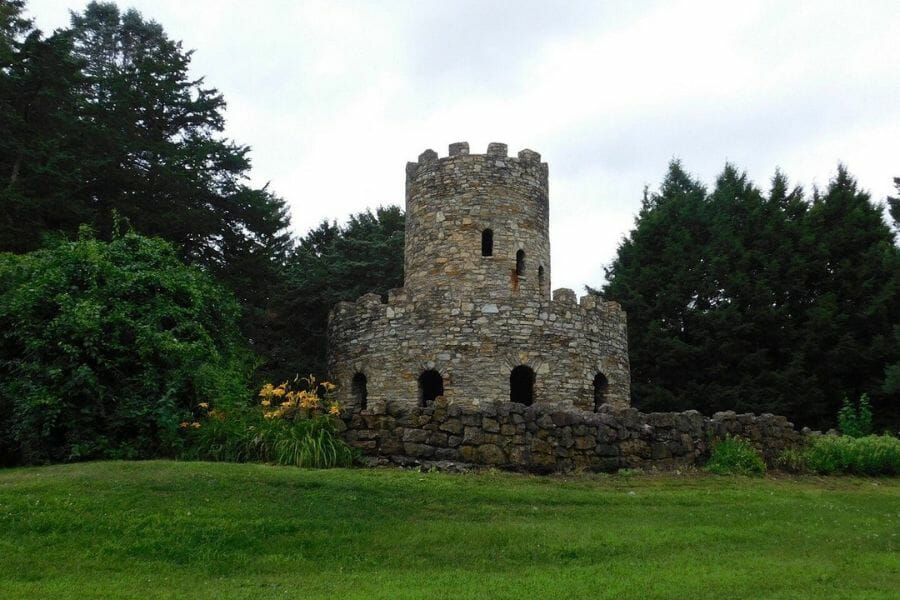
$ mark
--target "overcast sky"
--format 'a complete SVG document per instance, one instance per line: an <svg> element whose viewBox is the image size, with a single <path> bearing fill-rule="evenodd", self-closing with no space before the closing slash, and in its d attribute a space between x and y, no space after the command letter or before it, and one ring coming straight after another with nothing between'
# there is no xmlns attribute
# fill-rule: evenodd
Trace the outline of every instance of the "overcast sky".
<svg viewBox="0 0 900 600"><path fill-rule="evenodd" d="M598 286L621 238L632 228L645 184L656 189L673 157L710 186L729 160L765 188L777 166L808 191L826 185L841 160L878 202L893 192L892 177L900 175L900 8L897 0L878 2L781 1L551 2L480 0L379 2L260 0L121 0L120 7L134 7L194 52L193 72L223 93L228 103L226 135L252 148L253 183L267 183L290 204L295 233L301 234L325 219L339 221L370 206L404 203L405 164L429 147L446 157L448 143L468 140L473 153L484 153L489 142L506 142L512 155L525 147L538 151L549 164L554 287ZM68 12L85 7L83 0L28 0L29 12L45 32L68 25Z"/></svg>

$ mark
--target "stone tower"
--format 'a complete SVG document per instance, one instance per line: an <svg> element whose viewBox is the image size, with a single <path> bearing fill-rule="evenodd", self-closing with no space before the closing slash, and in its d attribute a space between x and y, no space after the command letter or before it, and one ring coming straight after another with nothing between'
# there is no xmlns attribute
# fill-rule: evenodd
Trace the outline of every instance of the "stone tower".
<svg viewBox="0 0 900 600"><path fill-rule="evenodd" d="M468 143L455 143L445 159L428 149L406 168L405 286L391 291L385 303L377 294L367 294L354 303L338 303L329 317L329 370L343 404L364 409L374 403L393 403L403 406L428 406L441 396L450 404L505 402L563 406L595 411L601 404L628 407L630 388L625 315L618 304L584 296L578 304L573 290L557 289L551 299L548 185L548 169L538 153L526 149L509 158L505 144L491 143L485 155L469 155Z"/></svg>

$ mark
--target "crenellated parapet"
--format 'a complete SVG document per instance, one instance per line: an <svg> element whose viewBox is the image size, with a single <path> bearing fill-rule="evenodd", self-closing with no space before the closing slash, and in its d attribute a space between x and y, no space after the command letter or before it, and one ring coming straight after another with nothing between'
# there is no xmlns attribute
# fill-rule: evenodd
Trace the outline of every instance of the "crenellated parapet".
<svg viewBox="0 0 900 600"><path fill-rule="evenodd" d="M449 156L441 158L432 150L423 151L417 162L407 164L406 200L405 287L419 289L445 289L485 296L530 295L549 297L550 279L549 211L547 179L548 169L538 153L531 150L522 150L517 157L509 157L506 144L492 143L485 154L470 154L467 142L451 144Z"/></svg>
<svg viewBox="0 0 900 600"><path fill-rule="evenodd" d="M541 161L541 155L533 150L525 149L519 151L516 157L509 156L507 144L500 143L490 143L485 154L470 154L468 142L458 142L449 145L449 156L439 157L434 150L428 149L421 153L416 162L408 162L406 168L407 186L440 187L443 192L450 191L456 187L493 181L503 181L505 185L521 188L524 196L529 198L536 197L546 201L548 189L548 164Z"/></svg>
<svg viewBox="0 0 900 600"><path fill-rule="evenodd" d="M411 407L432 405L439 397L452 404L478 405L503 401L544 407L557 406L592 411L603 405L626 408L631 402L626 319L621 307L588 294L579 300L573 290L559 289L551 294L551 278L547 165L538 153L527 149L509 157L506 144L490 143L485 154L471 154L467 142L451 144L446 158L428 149L406 168L405 287L391 290L384 298L374 293L335 306L329 318L329 370L340 400L349 405L394 403Z"/></svg>

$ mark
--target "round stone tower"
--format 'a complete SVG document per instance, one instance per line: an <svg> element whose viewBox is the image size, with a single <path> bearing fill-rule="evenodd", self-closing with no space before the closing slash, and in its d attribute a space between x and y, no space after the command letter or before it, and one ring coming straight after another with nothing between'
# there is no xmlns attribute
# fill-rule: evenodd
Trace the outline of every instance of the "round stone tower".
<svg viewBox="0 0 900 600"><path fill-rule="evenodd" d="M449 157L440 160L432 149L422 153L417 163L407 163L406 189L405 287L414 292L426 290L448 292L456 296L500 299L514 295L537 295L550 298L550 257L547 164L541 162L539 153L523 149L516 158L508 157L506 144L492 143L484 155L470 155L468 143L451 144Z"/></svg>
<svg viewBox="0 0 900 600"><path fill-rule="evenodd" d="M557 289L551 298L548 189L548 168L537 153L526 149L509 158L506 144L491 143L486 154L470 155L468 143L455 143L443 159L429 149L406 168L405 286L391 291L386 300L370 293L353 302L337 303L329 318L329 377L338 384L337 397L343 404L365 411L391 404L403 408L432 407L439 397L446 403L545 405L594 410L605 404L617 407L629 406L630 385L625 315L617 303L600 301L590 294L578 301L573 290Z"/></svg>

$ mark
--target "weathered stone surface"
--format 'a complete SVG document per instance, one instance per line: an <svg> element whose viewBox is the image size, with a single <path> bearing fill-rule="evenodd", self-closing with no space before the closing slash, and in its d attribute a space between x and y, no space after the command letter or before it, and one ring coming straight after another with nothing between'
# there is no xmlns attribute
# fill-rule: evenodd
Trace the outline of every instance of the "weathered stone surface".
<svg viewBox="0 0 900 600"><path fill-rule="evenodd" d="M410 408L423 403L418 379L424 371L435 370L443 381L442 406L452 418L458 416L456 404L479 403L482 417L505 417L519 410L510 402L510 371L524 365L534 372L533 404L593 410L595 402L594 378L600 373L599 401L620 408L629 405L630 385L625 314L618 304L587 296L579 303L571 290L557 290L551 299L551 268L549 234L548 167L536 152L525 150L509 157L503 144L492 144L486 154L470 154L466 143L452 144L449 157L440 158L430 149L406 167L405 287L391 290L385 303L377 294L366 294L356 302L343 302L334 307L329 319L329 376L339 387L335 397L345 406L362 404L362 396L351 383L358 372L366 376L366 404L378 412L391 411L394 404ZM492 231L490 255L483 255L482 233ZM437 412L418 414L424 420L444 417ZM462 425L492 426L462 418Z"/></svg>
<svg viewBox="0 0 900 600"><path fill-rule="evenodd" d="M580 299L570 289L551 290L547 165L537 153L526 149L511 157L505 144L490 144L486 155L470 154L467 143L452 144L449 158L428 150L406 168L405 286L389 291L386 302L378 294L366 294L357 301L338 303L329 315L329 378L339 385L335 396L348 411L338 430L350 444L378 460L419 467L433 460L509 466L542 472L580 468L610 470L626 467L674 468L703 462L713 442L729 434L746 438L770 461L801 438L785 417L721 412L708 418L696 412L643 414L631 407L626 318L619 304L590 296ZM532 387L532 397L511 392L523 366ZM365 393L352 383L356 374L365 375ZM428 372L433 382L420 378Z"/></svg>
<svg viewBox="0 0 900 600"><path fill-rule="evenodd" d="M542 472L571 469L612 470L625 467L636 468L670 469L703 464L711 444L724 435L738 435L750 441L770 463L786 448L795 447L803 437L787 420L767 415L756 416L720 413L711 419L694 412L642 414L635 410L606 410L600 414L571 409L563 412L557 407L530 407L520 413L498 404L487 411L482 407L467 407L464 415L477 424L463 427L459 417L449 417L450 411L396 410L391 420L382 420L383 429L353 429L354 424L366 428L365 421L354 413L346 415L344 421L349 428L342 434L349 443L369 456L384 457L396 464L415 464L421 460L459 460L474 464L522 468ZM447 430L461 430L458 434L448 434Z"/></svg>

